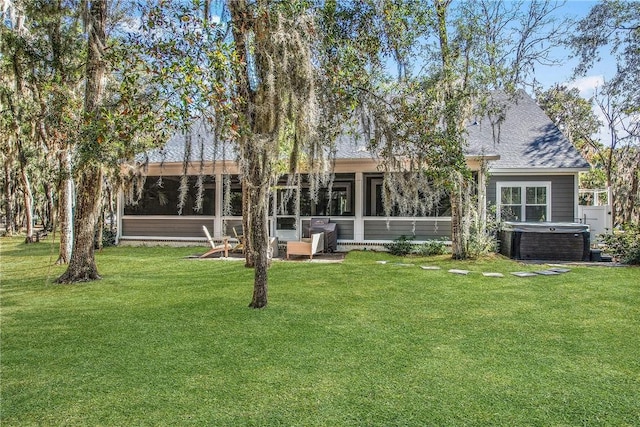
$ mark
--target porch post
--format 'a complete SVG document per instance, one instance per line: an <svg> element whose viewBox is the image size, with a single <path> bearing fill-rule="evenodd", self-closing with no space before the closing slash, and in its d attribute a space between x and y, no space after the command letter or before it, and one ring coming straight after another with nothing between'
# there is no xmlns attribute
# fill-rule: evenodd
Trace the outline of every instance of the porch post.
<svg viewBox="0 0 640 427"><path fill-rule="evenodd" d="M486 225L487 218L486 199L486 179L483 166L478 170L478 210L480 214L481 222L482 224Z"/></svg>
<svg viewBox="0 0 640 427"><path fill-rule="evenodd" d="M574 177L574 222L580 222L580 218L578 217L579 213L579 190L580 172L575 172Z"/></svg>
<svg viewBox="0 0 640 427"><path fill-rule="evenodd" d="M223 237L223 198L224 194L223 179L223 175L221 171L215 171L215 215L213 227L214 237Z"/></svg>
<svg viewBox="0 0 640 427"><path fill-rule="evenodd" d="M354 241L359 242L363 242L364 238L363 201L364 200L363 173L361 172L355 172L355 207L354 230Z"/></svg>

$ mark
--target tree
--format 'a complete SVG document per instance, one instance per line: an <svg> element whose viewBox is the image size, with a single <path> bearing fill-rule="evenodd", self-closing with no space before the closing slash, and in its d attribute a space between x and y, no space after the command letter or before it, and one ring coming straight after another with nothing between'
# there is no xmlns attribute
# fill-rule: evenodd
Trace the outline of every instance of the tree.
<svg viewBox="0 0 640 427"><path fill-rule="evenodd" d="M596 94L596 102L604 118L610 135L610 139L605 147L597 153L597 158L605 173L607 186L611 188L612 219L613 225L620 225L640 219L640 165L638 157L640 150L640 135L638 122L631 119L623 112L622 104L626 102L626 99L620 99L622 95L615 91L615 86L605 85L602 91Z"/></svg>
<svg viewBox="0 0 640 427"><path fill-rule="evenodd" d="M617 60L617 70L615 76L604 84L596 97L596 102L605 119L611 138L598 156L605 170L608 185L612 187L614 224L636 220L640 216L639 212L640 197L638 193L639 170L637 161L638 143L640 139L640 127L637 116L640 112L640 90L637 81L640 70L640 3L615 0L606 0L595 5L587 16L579 22L575 34L568 38L568 43L580 61L575 70L575 75L585 75L606 50Z"/></svg>
<svg viewBox="0 0 640 427"><path fill-rule="evenodd" d="M578 88L570 88L558 84L544 91L536 90L536 100L538 104L554 123L589 162L594 167L588 172L580 174L580 188L593 189L601 189L608 186L606 176L609 176L609 172L605 172L606 166L607 150L600 140L596 140L595 136L602 125L595 113L593 108L594 98L586 99L581 97Z"/></svg>
<svg viewBox="0 0 640 427"><path fill-rule="evenodd" d="M582 98L577 88L570 88L558 84L544 91L536 90L536 100L538 104L554 123L589 162L593 164L597 160L593 157L603 149L602 142L594 138L602 125L593 109L593 98L589 99Z"/></svg>
<svg viewBox="0 0 640 427"><path fill-rule="evenodd" d="M73 0L46 2L35 0L17 0L9 2L5 10L9 19L4 20L3 35L5 49L21 46L19 51L25 75L22 79L28 91L28 97L17 98L12 92L6 100L12 103L29 101L33 114L21 118L20 125L33 130L30 146L43 155L29 157L30 171L35 184L36 201L41 200L47 205L46 209L40 208L43 224L50 229L60 226L60 248L57 263L67 263L70 257L72 241L71 234L72 161L71 144L76 139L77 121L81 104L78 94L82 75L81 69L84 57L80 14L81 4ZM19 27L12 22L20 23Z"/></svg>
<svg viewBox="0 0 640 427"><path fill-rule="evenodd" d="M212 126L215 136L214 144L231 144L236 148L243 184L243 216L247 253L247 264L254 268L254 289L250 307L261 308L268 303L268 241L267 216L272 188L283 173L288 173L290 182L300 184L301 164L316 180L327 169L326 159L332 139L341 131L337 116L346 110L335 102L336 92L325 88L334 81L321 71L329 67L319 47L324 33L314 14L316 6L307 2L240 1L231 1L219 12L222 17L219 23L211 21L207 2L187 4L165 4L161 2L143 15L143 26L148 36L139 39L141 55L149 55L154 58L149 64L151 79L163 98L163 104L174 127L188 134L192 123L203 119ZM185 51L189 60L184 62Z"/></svg>
<svg viewBox="0 0 640 427"><path fill-rule="evenodd" d="M74 245L69 265L65 273L57 279L57 283L71 283L81 281L100 279L95 262L94 249L95 226L98 215L103 176L101 164L95 158L95 153L104 140L100 127L102 119L101 105L104 94L104 83L106 70L105 55L106 42L107 0L93 0L90 5L87 24L88 30L86 76L84 103L84 115L85 125L78 148L81 160L78 169L79 180L77 188L76 207L74 226Z"/></svg>
<svg viewBox="0 0 640 427"><path fill-rule="evenodd" d="M247 190L245 207L249 233L247 243L253 259L255 274L253 295L250 307L261 308L267 305L268 231L268 210L271 187L274 183L274 166L280 155L280 141L284 138L292 138L292 148L287 154L291 157L292 173L297 173L298 162L295 156L305 147L313 147L319 141L315 136L318 106L315 91L316 72L313 65L312 42L311 34L314 30L313 17L303 4L285 4L271 5L267 2L249 3L241 0L229 3L233 38L238 61L234 67L236 90L239 101L236 106L239 135L237 139L241 169Z"/></svg>
<svg viewBox="0 0 640 427"><path fill-rule="evenodd" d="M610 87L615 87L622 98L619 106L627 115L640 111L640 88L637 83L640 72L640 3L636 1L605 0L593 6L589 14L578 23L576 30L567 42L579 60L575 70L575 75L585 75L597 61L601 60L603 51L607 50L616 59L617 65L616 76L606 84Z"/></svg>
<svg viewBox="0 0 640 427"><path fill-rule="evenodd" d="M16 10L10 19L6 20L2 28L2 57L1 55L3 73L8 75L10 79L3 79L4 86L0 88L0 103L3 120L7 150L6 162L17 160L20 189L22 193L26 228L26 242L31 242L33 235L33 199L32 184L28 174L29 160L36 155L36 128L33 124L36 114L36 107L33 101L33 92L28 82L28 46L27 41L28 29L24 22L24 18L20 10Z"/></svg>
<svg viewBox="0 0 640 427"><path fill-rule="evenodd" d="M115 26L114 21L109 21L107 0L94 0L89 3L86 25L88 35L86 45L84 105L77 139L72 148L74 152L73 169L77 180L73 236L73 250L67 271L56 280L60 283L71 283L99 279L95 261L94 246L96 226L100 214L105 168L120 169L121 162L132 157L137 152L151 146L154 139L155 129L163 117L156 117L156 98L150 97L138 63L130 64L128 46L122 37L107 37L107 24ZM119 18L121 14L111 8L112 17Z"/></svg>
<svg viewBox="0 0 640 427"><path fill-rule="evenodd" d="M468 258L472 219L477 213L472 201L472 180L464 159L465 137L465 124L473 117L489 116L498 144L500 124L504 116L505 96L514 97L518 88L526 84L533 85L532 74L535 65L553 63L550 50L561 42L563 23L553 18L558 3L547 1L519 2L512 3L483 1L455 3L451 1L434 0L431 6L423 2L406 9L404 17L412 16L424 25L416 40L427 40L421 47L421 68L414 74L397 84L387 85L396 96L386 93L366 106L371 121L363 127L377 129L372 140L375 151L381 151L383 166L389 172L385 176L385 209L388 213L396 206L405 214L428 211L440 198L415 197L444 190L450 195L452 223L452 253L454 258ZM390 95L396 108L381 107ZM382 2L382 14L386 5Z"/></svg>

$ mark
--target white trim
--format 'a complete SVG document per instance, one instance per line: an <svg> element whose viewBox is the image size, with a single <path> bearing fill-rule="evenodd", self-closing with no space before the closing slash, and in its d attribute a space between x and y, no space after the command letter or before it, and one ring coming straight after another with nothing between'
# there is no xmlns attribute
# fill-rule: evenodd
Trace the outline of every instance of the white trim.
<svg viewBox="0 0 640 427"><path fill-rule="evenodd" d="M424 217L410 216L365 216L364 215L363 220L370 221L372 220L387 221L391 222L396 221L414 221L418 222L431 221L441 221L439 220L447 221L451 221L451 216L426 216Z"/></svg>
<svg viewBox="0 0 640 427"><path fill-rule="evenodd" d="M116 216L117 221L116 228L116 235L115 244L118 245L120 240L122 237L122 223L124 208L124 193L121 188L118 192L118 195L116 199L116 207L117 211Z"/></svg>
<svg viewBox="0 0 640 427"><path fill-rule="evenodd" d="M574 221L578 223L579 217L579 182L580 180L579 173L574 174Z"/></svg>
<svg viewBox="0 0 640 427"><path fill-rule="evenodd" d="M181 242L206 243L207 239L204 237L201 238L197 237L171 237L149 236L127 236L121 238L121 241L139 241L172 241ZM214 241L221 239L219 238L213 238Z"/></svg>
<svg viewBox="0 0 640 427"><path fill-rule="evenodd" d="M354 195L354 226L353 231L355 241L364 240L364 223L363 219L364 215L364 181L363 172L355 172Z"/></svg>
<svg viewBox="0 0 640 427"><path fill-rule="evenodd" d="M202 219L207 220L214 220L217 216L207 215L202 215L198 216L194 215L125 215L122 216L123 219L135 219L156 220L161 219L176 218L190 220L198 220Z"/></svg>
<svg viewBox="0 0 640 427"><path fill-rule="evenodd" d="M551 216L552 210L552 186L551 181L498 181L496 184L496 216L498 221L500 221L502 203L501 202L501 190L505 187L519 187L521 190L521 198L522 214L523 218L520 218L519 221L527 221L526 214L526 187L546 187L546 197L547 199L545 221L553 221Z"/></svg>
<svg viewBox="0 0 640 427"><path fill-rule="evenodd" d="M223 220L224 204L223 200L224 196L223 175L219 170L215 175L214 182L215 186L214 199L214 211L216 214L213 222L214 222L213 228L214 238L223 236Z"/></svg>
<svg viewBox="0 0 640 427"><path fill-rule="evenodd" d="M487 172L490 176L501 175L525 175L529 176L542 175L573 175L579 172L585 172L590 170L590 168L561 168L563 169L555 168L515 168L511 169L507 168L494 168L496 169L489 168Z"/></svg>

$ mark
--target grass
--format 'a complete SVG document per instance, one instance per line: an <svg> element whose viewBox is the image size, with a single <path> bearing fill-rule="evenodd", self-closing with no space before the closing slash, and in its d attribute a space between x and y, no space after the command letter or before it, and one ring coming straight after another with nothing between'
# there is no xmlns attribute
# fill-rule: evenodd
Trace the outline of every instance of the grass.
<svg viewBox="0 0 640 427"><path fill-rule="evenodd" d="M264 311L247 309L252 290L252 273L239 262L187 260L185 255L202 252L205 248L107 248L96 255L102 281L62 286L51 283L65 268L51 265L58 252L52 243L25 245L20 240L3 238L1 242L1 422L2 426L65 425L362 426L487 425L640 425L640 268L575 267L563 276L485 278L479 271L507 272L541 268L499 258L457 263L445 257L397 259L385 253L351 252L342 265L276 261L270 271L270 304ZM443 271L425 271L415 267L376 264L379 260L442 265ZM461 268L473 271L467 277L446 273L447 268Z"/></svg>

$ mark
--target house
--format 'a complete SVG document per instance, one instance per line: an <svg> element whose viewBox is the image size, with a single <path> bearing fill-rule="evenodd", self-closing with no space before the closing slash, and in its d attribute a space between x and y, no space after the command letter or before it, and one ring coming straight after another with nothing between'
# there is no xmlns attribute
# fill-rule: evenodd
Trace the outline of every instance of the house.
<svg viewBox="0 0 640 427"><path fill-rule="evenodd" d="M491 126L488 120L474 122L468 125L467 163L479 182L479 200L483 208L494 206L501 220L573 222L578 218L578 172L589 170L589 165L531 98L522 92L516 101L509 102L505 112L505 119L497 126ZM216 237L232 235L231 227L241 227L241 205L242 191L233 152L226 146L215 147L207 130L202 126L194 128L190 136L176 135L162 148L148 152L149 169L141 199L136 205L127 205L121 193L118 205L118 241L122 243L161 242L170 243L203 241L202 225L206 225ZM384 216L381 200L383 176L373 155L352 141L339 142L334 169L335 173L330 200L326 189L320 189L320 201L314 204L308 196L308 189L303 189L298 217L294 205L284 210L276 209L285 190L276 190L270 220L271 234L282 240L297 240L312 217L328 217L338 228L338 248L342 250L358 247L375 247L403 235L413 236L416 241L450 237L451 219L447 203L423 217ZM180 215L177 208L185 150L190 147L188 171L189 191ZM197 175L206 176L201 184L202 206L196 206Z"/></svg>

